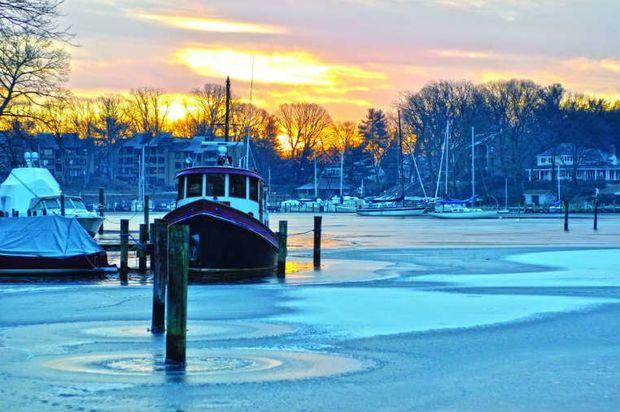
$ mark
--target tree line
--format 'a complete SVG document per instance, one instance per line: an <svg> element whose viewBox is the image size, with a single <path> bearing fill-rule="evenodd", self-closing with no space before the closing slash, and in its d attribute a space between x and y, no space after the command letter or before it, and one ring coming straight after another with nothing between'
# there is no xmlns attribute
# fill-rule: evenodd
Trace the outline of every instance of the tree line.
<svg viewBox="0 0 620 412"><path fill-rule="evenodd" d="M471 172L471 136L473 127L476 154L479 158L476 179L480 181L482 193L492 194L507 179L521 191L524 186L524 169L531 164L535 154L561 143L571 143L577 160L581 150L596 148L611 151L620 145L620 102L613 103L599 98L570 93L559 84L544 86L529 80L514 79L476 84L466 81L434 81L415 91L403 92L389 111L369 107L365 116L357 121L335 122L324 107L310 102L290 102L282 104L272 112L249 104L238 98L233 98L230 109L230 133L236 140L251 136L255 163L264 173L270 167L275 182L295 184L306 182L312 175L315 158L320 167L336 164L343 154L347 179L354 188L360 186L362 179L375 193L395 184L399 174L398 149L398 113L401 117L404 154L409 165L406 179L413 181L419 175L429 194L438 177L443 151L447 149L448 187L454 196L463 194ZM62 0L19 0L4 2L0 1L0 127L5 136L0 148L14 163L20 163L13 151L15 141L39 132L51 133L61 151L65 133L76 133L81 137L92 137L111 160L114 146L136 133L154 136L165 131L179 137L224 135L226 91L224 85L208 83L189 91L183 101L183 117L171 118L171 99L163 90L146 87L132 89L126 93L87 98L76 97L64 87L68 74L69 55L65 50L72 45L73 34L56 23ZM445 131L449 127L448 147L445 148ZM414 174L414 159L419 168Z"/></svg>

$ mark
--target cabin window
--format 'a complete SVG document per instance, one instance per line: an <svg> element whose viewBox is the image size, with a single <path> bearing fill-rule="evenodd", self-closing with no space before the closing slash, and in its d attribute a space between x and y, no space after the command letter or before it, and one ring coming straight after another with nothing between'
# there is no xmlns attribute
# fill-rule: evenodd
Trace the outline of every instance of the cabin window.
<svg viewBox="0 0 620 412"><path fill-rule="evenodd" d="M258 201L259 197L259 182L258 178L250 177L250 200L257 201Z"/></svg>
<svg viewBox="0 0 620 412"><path fill-rule="evenodd" d="M189 175L186 177L187 181L187 197L198 197L202 196L202 175Z"/></svg>
<svg viewBox="0 0 620 412"><path fill-rule="evenodd" d="M184 176L180 176L178 180L178 195L177 199L182 199L184 196L184 188L185 178Z"/></svg>
<svg viewBox="0 0 620 412"><path fill-rule="evenodd" d="M233 197L242 198L246 199L246 177L242 175L234 175L230 174L229 177L229 196Z"/></svg>
<svg viewBox="0 0 620 412"><path fill-rule="evenodd" d="M225 196L225 175L221 174L207 174L206 177L206 196Z"/></svg>

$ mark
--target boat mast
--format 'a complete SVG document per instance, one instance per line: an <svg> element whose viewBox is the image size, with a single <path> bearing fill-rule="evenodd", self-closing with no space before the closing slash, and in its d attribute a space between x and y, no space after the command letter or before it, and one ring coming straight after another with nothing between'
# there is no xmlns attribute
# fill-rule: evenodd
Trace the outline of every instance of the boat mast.
<svg viewBox="0 0 620 412"><path fill-rule="evenodd" d="M247 127L246 144L246 153L245 158L246 156L245 168L249 170L250 146L250 142L251 124L253 111L253 107L252 103L253 99L253 93L254 71L254 55L252 58L251 79L250 83L249 114L248 123Z"/></svg>
<svg viewBox="0 0 620 412"><path fill-rule="evenodd" d="M445 196L447 200L448 198L448 182L449 160L449 131L450 125L449 121L447 121L446 130L446 138L445 152L446 156L445 169Z"/></svg>
<svg viewBox="0 0 620 412"><path fill-rule="evenodd" d="M558 161L557 172L557 183L558 201L562 200L561 199L561 192L560 173L560 165Z"/></svg>
<svg viewBox="0 0 620 412"><path fill-rule="evenodd" d="M342 199L343 195L343 172L344 152L344 147L341 152L340 161L340 196Z"/></svg>
<svg viewBox="0 0 620 412"><path fill-rule="evenodd" d="M225 138L225 142L229 142L229 135L230 129L229 131L230 123L230 108L231 92L230 90L231 86L230 82L230 78L231 77L227 76L226 81L226 89L225 112L225 128L224 132Z"/></svg>
<svg viewBox="0 0 620 412"><path fill-rule="evenodd" d="M314 160L314 195L315 199L318 199L318 191L317 172L317 160L316 155L315 153Z"/></svg>
<svg viewBox="0 0 620 412"><path fill-rule="evenodd" d="M439 189L441 178L441 173L443 169L443 162L445 153L446 145L447 134L447 130L448 124L446 127L446 132L444 136L444 140L442 150L439 168L437 179L435 195L435 201L438 197Z"/></svg>
<svg viewBox="0 0 620 412"><path fill-rule="evenodd" d="M508 210L508 179L509 178L505 177L505 209Z"/></svg>
<svg viewBox="0 0 620 412"><path fill-rule="evenodd" d="M405 195L404 180L403 160L402 139L401 116L400 109L399 108L398 112L398 126L399 148L399 174L400 188L402 199L401 201L404 206Z"/></svg>
<svg viewBox="0 0 620 412"><path fill-rule="evenodd" d="M475 205L476 200L475 183L475 130L473 125L471 128L471 159L472 181L471 183L472 187L472 206Z"/></svg>

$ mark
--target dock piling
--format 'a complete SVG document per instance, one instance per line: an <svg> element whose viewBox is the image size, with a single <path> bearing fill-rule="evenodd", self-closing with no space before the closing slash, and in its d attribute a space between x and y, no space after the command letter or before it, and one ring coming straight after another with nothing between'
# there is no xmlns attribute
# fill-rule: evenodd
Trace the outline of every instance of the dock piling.
<svg viewBox="0 0 620 412"><path fill-rule="evenodd" d="M320 269L321 263L321 246L322 216L314 216L314 237L313 260L313 264L315 269Z"/></svg>
<svg viewBox="0 0 620 412"><path fill-rule="evenodd" d="M60 210L61 216L65 216L66 209L65 208L65 196L66 195L62 194L60 196Z"/></svg>
<svg viewBox="0 0 620 412"><path fill-rule="evenodd" d="M129 219L121 219L120 222L120 278L122 282L126 282L128 279L128 248L129 226Z"/></svg>
<svg viewBox="0 0 620 412"><path fill-rule="evenodd" d="M139 267L138 268L141 273L145 273L147 268L147 253L146 248L148 241L148 225L144 224L140 224L139 229L139 242L140 244L138 248Z"/></svg>
<svg viewBox="0 0 620 412"><path fill-rule="evenodd" d="M160 334L165 332L165 308L166 284L168 280L168 227L167 222L161 219L156 219L154 225L153 236L154 250L151 259L153 270L153 301L151 331L154 334Z"/></svg>
<svg viewBox="0 0 620 412"><path fill-rule="evenodd" d="M287 249L287 229L288 221L284 220L279 222L279 227L278 236L279 248L277 266L277 273L280 278L285 276L286 263Z"/></svg>
<svg viewBox="0 0 620 412"><path fill-rule="evenodd" d="M104 217L105 207L105 197L104 188L99 188L99 201L98 210L100 217ZM103 235L104 231L104 227L103 222L99 228L98 233L99 235Z"/></svg>
<svg viewBox="0 0 620 412"><path fill-rule="evenodd" d="M594 215L593 226L593 230L597 231L598 229L598 199L595 199L594 202Z"/></svg>
<svg viewBox="0 0 620 412"><path fill-rule="evenodd" d="M564 200L563 204L564 206L564 231L567 232L569 231L569 204L568 200Z"/></svg>
<svg viewBox="0 0 620 412"><path fill-rule="evenodd" d="M149 195L144 195L143 209L144 217L144 224L148 226L146 226L147 240L148 238L149 220L149 209L150 199Z"/></svg>
<svg viewBox="0 0 620 412"><path fill-rule="evenodd" d="M166 355L166 364L184 367L186 360L186 337L187 315L187 296L189 249L189 227L185 225L174 225L169 227L168 252L169 274L167 308Z"/></svg>

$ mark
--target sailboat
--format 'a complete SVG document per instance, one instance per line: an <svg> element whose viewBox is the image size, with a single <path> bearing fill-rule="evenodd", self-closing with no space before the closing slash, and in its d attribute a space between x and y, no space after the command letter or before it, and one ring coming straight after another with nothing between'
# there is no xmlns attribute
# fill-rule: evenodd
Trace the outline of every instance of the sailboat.
<svg viewBox="0 0 620 412"><path fill-rule="evenodd" d="M427 208L425 205L407 206L404 205L405 197L402 144L402 135L400 109L398 112L398 126L399 148L399 172L400 194L398 198L381 198L371 201L374 205L371 207L357 208L356 213L361 216L420 216L426 213ZM400 202L400 206L396 205Z"/></svg>
<svg viewBox="0 0 620 412"><path fill-rule="evenodd" d="M460 200L448 199L448 154L450 122L446 126L446 131L444 143L444 148L442 155L436 190L436 199L438 192L444 155L446 159L445 176L445 191L446 199L439 202L441 209L437 208L437 203L435 206L435 211L429 213L430 216L442 219L491 219L499 217L498 212L494 210L486 210L474 207L476 199L475 186L475 132L473 126L471 130L471 157L472 161L471 165L472 175L472 195L470 199ZM471 208L465 206L471 204Z"/></svg>

